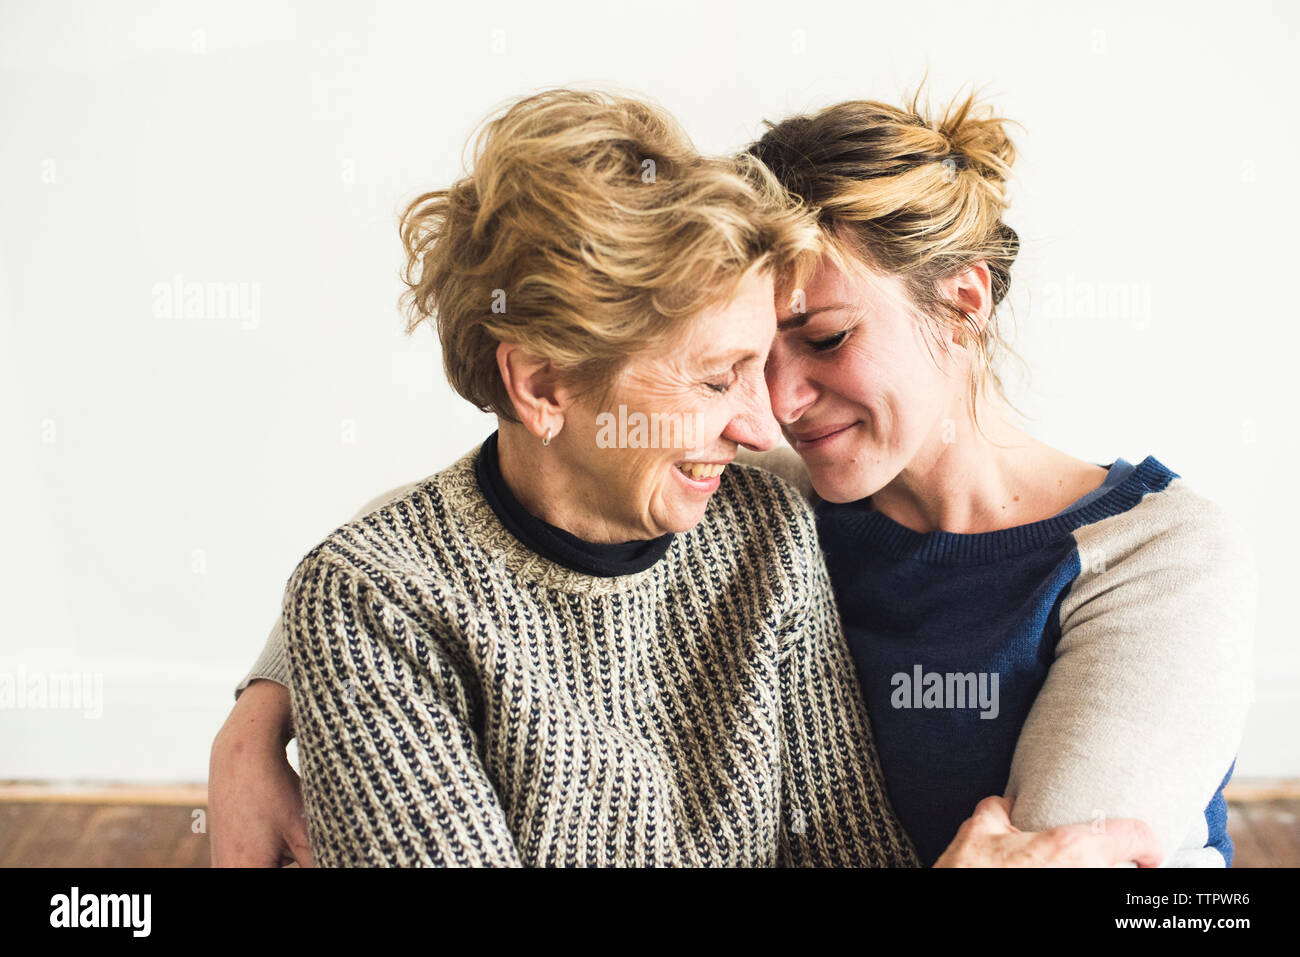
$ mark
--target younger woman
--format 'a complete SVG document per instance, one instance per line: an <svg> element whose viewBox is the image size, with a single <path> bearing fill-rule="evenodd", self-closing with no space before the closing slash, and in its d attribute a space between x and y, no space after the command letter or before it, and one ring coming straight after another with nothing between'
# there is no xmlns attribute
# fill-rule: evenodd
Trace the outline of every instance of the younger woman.
<svg viewBox="0 0 1300 957"><path fill-rule="evenodd" d="M767 377L773 409L820 499L819 531L876 736L890 797L926 864L935 861L980 797L997 792L1015 801L1011 824L1028 829L1133 816L1153 827L1168 865L1224 866L1232 857L1224 796L1250 699L1255 580L1249 546L1229 516L1153 455L1096 465L1035 440L1012 424L991 359L1003 342L997 322L1019 246L1017 234L1004 220L1006 181L1015 153L1002 122L967 99L939 118L874 102L848 102L776 124L750 149L818 218L827 250L817 274L799 290L783 290Z"/></svg>

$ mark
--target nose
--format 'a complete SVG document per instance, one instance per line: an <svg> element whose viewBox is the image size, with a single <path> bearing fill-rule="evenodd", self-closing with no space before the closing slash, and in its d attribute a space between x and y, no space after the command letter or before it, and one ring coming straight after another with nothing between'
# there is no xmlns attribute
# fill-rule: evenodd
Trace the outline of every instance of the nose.
<svg viewBox="0 0 1300 957"><path fill-rule="evenodd" d="M818 391L811 381L804 375L797 360L784 354L784 350L774 347L769 357L765 370L766 386L769 392L772 413L782 426L788 426L796 422L817 399Z"/></svg>
<svg viewBox="0 0 1300 957"><path fill-rule="evenodd" d="M754 376L752 386L746 390L743 404L724 430L722 437L756 451L766 451L775 447L781 439L780 427L773 416L766 384L762 376Z"/></svg>

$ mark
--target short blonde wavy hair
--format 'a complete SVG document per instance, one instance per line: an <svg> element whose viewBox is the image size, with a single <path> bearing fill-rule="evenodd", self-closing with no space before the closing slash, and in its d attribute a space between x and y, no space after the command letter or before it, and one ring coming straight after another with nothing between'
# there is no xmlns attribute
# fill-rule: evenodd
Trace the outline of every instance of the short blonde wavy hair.
<svg viewBox="0 0 1300 957"><path fill-rule="evenodd" d="M402 301L409 333L425 320L435 320L447 378L455 390L480 409L518 421L495 362L498 343L510 341L551 362L575 387L600 387L632 357L652 350L691 316L728 300L750 270L782 270L815 254L819 242L815 222L803 211L793 208L768 170L752 158L710 158L699 155L678 123L661 108L635 98L557 88L517 100L486 122L475 139L468 174L448 188L419 195L402 213L400 231L406 253Z"/></svg>
<svg viewBox="0 0 1300 957"><path fill-rule="evenodd" d="M1005 401L1005 389L993 361L1000 352L1014 353L999 327L997 309L1009 292L1011 267L1019 251L1019 235L1002 219L1008 205L1007 184L1017 152L1007 132L1008 122L972 95L954 100L938 114L920 105L920 90L901 108L873 101L848 101L768 126L767 132L747 150L770 169L795 202L817 217L827 250L839 264L851 266L855 257L882 272L900 277L938 342L957 328L977 353L970 385L971 406L989 383ZM982 327L939 294L938 282L982 260L990 268L993 311Z"/></svg>

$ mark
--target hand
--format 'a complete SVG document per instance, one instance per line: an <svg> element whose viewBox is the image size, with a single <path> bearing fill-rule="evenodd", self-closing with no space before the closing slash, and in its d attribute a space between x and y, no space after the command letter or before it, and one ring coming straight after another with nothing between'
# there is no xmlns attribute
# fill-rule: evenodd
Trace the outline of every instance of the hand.
<svg viewBox="0 0 1300 957"><path fill-rule="evenodd" d="M285 748L292 735L289 690L269 680L255 680L241 694L212 746L208 787L211 858L213 867L274 867L296 862L302 867L314 866L305 823L299 778L288 761Z"/></svg>
<svg viewBox="0 0 1300 957"><path fill-rule="evenodd" d="M1069 825L1038 832L1024 832L1013 827L1010 821L1011 801L994 795L981 801L970 818L962 824L954 840L936 862L935 867L1100 867L1133 862L1140 867L1157 867L1162 859L1161 848L1154 834L1144 822L1131 819L1107 820L1103 831L1094 831L1090 824Z"/></svg>

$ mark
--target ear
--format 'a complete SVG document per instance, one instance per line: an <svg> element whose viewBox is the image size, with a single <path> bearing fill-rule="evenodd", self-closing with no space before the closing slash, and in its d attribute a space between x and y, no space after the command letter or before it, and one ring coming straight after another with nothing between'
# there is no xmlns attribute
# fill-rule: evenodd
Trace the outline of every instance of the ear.
<svg viewBox="0 0 1300 957"><path fill-rule="evenodd" d="M940 292L962 312L970 316L974 326L982 332L992 311L991 275L987 263L980 261L955 274L940 281ZM953 332L952 343L963 346L968 327L960 327Z"/></svg>
<svg viewBox="0 0 1300 957"><path fill-rule="evenodd" d="M502 342L498 346L496 357L500 375L520 422L531 432L541 438L549 428L552 435L558 435L564 424L565 413L572 401L572 394L560 381L550 361L529 352L518 344Z"/></svg>

